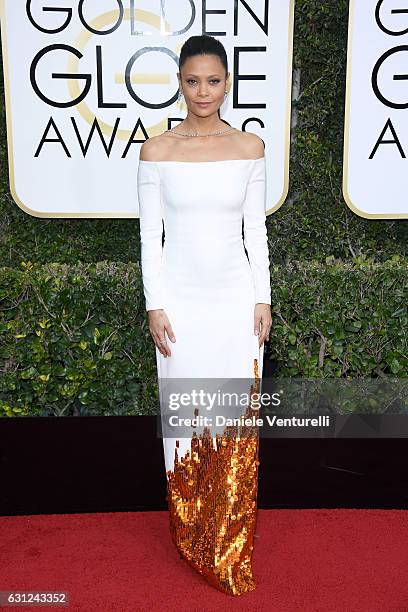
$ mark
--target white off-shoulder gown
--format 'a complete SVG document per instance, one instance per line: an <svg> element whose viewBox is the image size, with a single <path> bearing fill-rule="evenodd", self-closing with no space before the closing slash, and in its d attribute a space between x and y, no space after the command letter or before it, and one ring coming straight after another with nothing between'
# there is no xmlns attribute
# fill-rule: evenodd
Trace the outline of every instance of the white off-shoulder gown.
<svg viewBox="0 0 408 612"><path fill-rule="evenodd" d="M156 347L156 356L159 381L168 378L253 378L254 359L258 360L260 377L262 373L264 344L260 348L258 338L254 333L254 308L256 303L271 303L269 260L266 226L266 157L254 159L237 159L197 162L139 160L138 179L142 271L146 310L164 309L169 318L176 340L175 344L166 337L172 355L165 358ZM164 442L166 471L173 469L175 438L166 438ZM180 439L179 457L189 448L189 439ZM162 248L163 224L165 233L165 240ZM242 237L242 221L244 229L244 241Z"/></svg>
<svg viewBox="0 0 408 612"><path fill-rule="evenodd" d="M171 351L171 357L164 357L156 347L156 354L162 421L164 412L164 386L169 380L178 384L181 379L205 380L208 392L208 381L229 380L238 386L239 381L260 381L264 349L254 331L254 310L257 303L271 304L269 261L266 225L266 158L196 162L139 160L138 177L142 271L146 310L165 309L177 341L166 338ZM258 430L253 438L240 432L231 436L222 434L221 440L198 426L192 437L164 436L164 447L171 534L181 556L212 585L227 594L239 595L255 588L251 565L257 507ZM187 407L193 417L193 405ZM163 228L165 241L162 247Z"/></svg>

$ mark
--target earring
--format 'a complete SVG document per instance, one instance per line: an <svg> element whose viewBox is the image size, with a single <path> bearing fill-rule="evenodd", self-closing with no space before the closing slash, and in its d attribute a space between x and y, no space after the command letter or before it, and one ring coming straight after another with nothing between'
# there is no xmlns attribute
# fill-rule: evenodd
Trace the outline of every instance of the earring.
<svg viewBox="0 0 408 612"><path fill-rule="evenodd" d="M225 89L224 95L227 95L228 93L227 89L226 91Z"/></svg>
<svg viewBox="0 0 408 612"><path fill-rule="evenodd" d="M178 101L180 101L183 95L182 91L179 89L178 94Z"/></svg>

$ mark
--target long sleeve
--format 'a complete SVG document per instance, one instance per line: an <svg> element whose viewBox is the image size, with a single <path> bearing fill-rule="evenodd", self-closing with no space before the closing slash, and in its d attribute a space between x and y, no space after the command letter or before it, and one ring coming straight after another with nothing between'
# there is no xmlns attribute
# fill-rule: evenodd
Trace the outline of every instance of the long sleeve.
<svg viewBox="0 0 408 612"><path fill-rule="evenodd" d="M266 162L265 157L254 160L247 187L244 204L244 244L246 248L254 282L256 303L264 303L271 304L270 269L269 253L268 248L266 222Z"/></svg>
<svg viewBox="0 0 408 612"><path fill-rule="evenodd" d="M141 255L141 261L143 285L146 307L147 311L163 308L160 275L161 277L162 253L163 249L162 244L163 227L162 216L160 182L159 171L155 162L139 160L138 175L137 179L140 223Z"/></svg>

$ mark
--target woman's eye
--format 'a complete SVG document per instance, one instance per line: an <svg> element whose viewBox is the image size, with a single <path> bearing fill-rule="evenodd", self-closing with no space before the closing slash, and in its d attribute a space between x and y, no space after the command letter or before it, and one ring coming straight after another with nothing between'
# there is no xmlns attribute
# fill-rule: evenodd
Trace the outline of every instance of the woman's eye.
<svg viewBox="0 0 408 612"><path fill-rule="evenodd" d="M212 79L211 78L210 83L216 84L220 83L220 80L218 79ZM188 79L187 82L189 84L195 84L197 81L194 79Z"/></svg>

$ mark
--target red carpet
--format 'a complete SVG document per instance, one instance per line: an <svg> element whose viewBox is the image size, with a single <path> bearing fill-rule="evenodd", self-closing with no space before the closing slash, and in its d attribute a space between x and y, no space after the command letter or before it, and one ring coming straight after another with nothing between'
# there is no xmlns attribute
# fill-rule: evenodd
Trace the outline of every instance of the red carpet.
<svg viewBox="0 0 408 612"><path fill-rule="evenodd" d="M170 539L167 512L127 513L109 513L0 517L0 590L27 590L68 591L72 603L67 607L28 606L2 609L37 610L65 609L89 612L131 612L144 611L213 612L223 607L232 611L323 612L406 612L408 608L408 512L404 510L362 510L344 509L288 510L259 510L253 564L257 590L238 597L224 595L211 587L180 558Z"/></svg>

